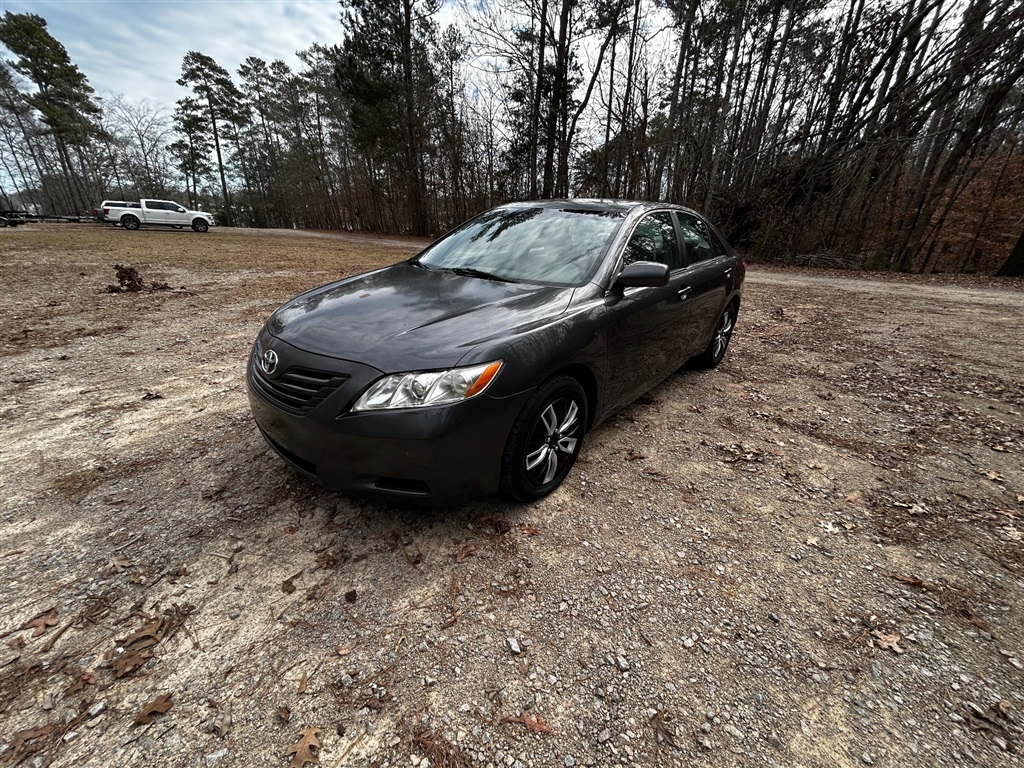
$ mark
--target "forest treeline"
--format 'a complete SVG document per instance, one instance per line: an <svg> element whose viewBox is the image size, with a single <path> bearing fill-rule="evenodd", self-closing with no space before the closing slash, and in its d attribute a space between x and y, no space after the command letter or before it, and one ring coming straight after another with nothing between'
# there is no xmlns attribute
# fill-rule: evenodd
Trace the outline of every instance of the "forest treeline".
<svg viewBox="0 0 1024 768"><path fill-rule="evenodd" d="M823 7L814 0L510 0L465 4L455 26L439 27L440 0L341 0L338 27L323 44L298 52L299 68L250 56L232 73L199 51L185 55L178 82L189 94L166 108L117 96L99 98L39 15L6 13L0 21L0 41L11 54L0 67L0 154L3 203L59 214L89 210L104 198L171 197L214 210L225 225L361 230L430 236L496 203L538 197L612 197L680 202L706 212L752 258L909 271L1024 273L1024 4L1017 0L838 0Z"/></svg>

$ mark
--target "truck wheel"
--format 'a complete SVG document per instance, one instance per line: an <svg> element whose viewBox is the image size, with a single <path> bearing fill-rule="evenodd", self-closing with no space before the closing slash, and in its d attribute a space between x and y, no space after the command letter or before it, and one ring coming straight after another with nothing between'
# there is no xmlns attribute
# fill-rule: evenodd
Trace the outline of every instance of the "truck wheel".
<svg viewBox="0 0 1024 768"><path fill-rule="evenodd" d="M199 233L203 233L208 231L209 226L207 221L201 218L197 218L192 221L191 226L194 231Z"/></svg>
<svg viewBox="0 0 1024 768"><path fill-rule="evenodd" d="M136 216L128 215L121 219L122 227L127 230L134 231L140 229L140 221Z"/></svg>

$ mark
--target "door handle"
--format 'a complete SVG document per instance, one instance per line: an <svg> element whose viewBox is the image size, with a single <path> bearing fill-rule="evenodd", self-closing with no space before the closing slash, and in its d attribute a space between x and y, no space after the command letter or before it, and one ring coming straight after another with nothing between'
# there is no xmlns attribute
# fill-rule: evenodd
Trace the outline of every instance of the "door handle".
<svg viewBox="0 0 1024 768"><path fill-rule="evenodd" d="M688 299L692 291L692 286L684 286L677 291L677 296L682 299Z"/></svg>
<svg viewBox="0 0 1024 768"><path fill-rule="evenodd" d="M730 268L726 270L725 270L724 274L726 278L730 277L734 269Z"/></svg>

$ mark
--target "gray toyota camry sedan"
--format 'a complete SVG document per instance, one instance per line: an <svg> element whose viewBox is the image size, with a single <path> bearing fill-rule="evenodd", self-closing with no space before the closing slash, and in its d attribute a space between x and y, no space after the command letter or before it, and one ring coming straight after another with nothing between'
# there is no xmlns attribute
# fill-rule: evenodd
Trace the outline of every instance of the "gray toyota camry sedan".
<svg viewBox="0 0 1024 768"><path fill-rule="evenodd" d="M276 309L258 335L248 363L247 384L252 413L267 443L292 467L329 488L370 493L410 501L448 503L499 491L523 502L540 498L557 488L571 470L587 433L614 411L624 406L689 362L705 367L716 367L725 356L738 316L745 265L708 220L690 209L670 204L596 200L546 200L504 205L476 216L404 262L312 289Z"/></svg>

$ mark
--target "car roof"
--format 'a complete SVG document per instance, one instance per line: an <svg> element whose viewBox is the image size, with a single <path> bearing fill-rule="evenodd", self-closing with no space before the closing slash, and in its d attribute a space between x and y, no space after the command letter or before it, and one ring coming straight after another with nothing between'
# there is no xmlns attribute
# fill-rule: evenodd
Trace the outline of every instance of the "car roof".
<svg viewBox="0 0 1024 768"><path fill-rule="evenodd" d="M697 212L687 207L672 203L616 199L586 198L564 198L559 199L527 200L508 204L502 207L512 207L571 208L596 211L615 212L626 214L634 211L671 209L697 214Z"/></svg>

